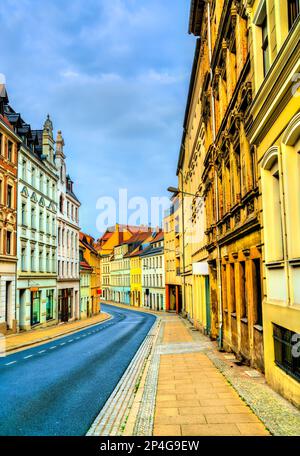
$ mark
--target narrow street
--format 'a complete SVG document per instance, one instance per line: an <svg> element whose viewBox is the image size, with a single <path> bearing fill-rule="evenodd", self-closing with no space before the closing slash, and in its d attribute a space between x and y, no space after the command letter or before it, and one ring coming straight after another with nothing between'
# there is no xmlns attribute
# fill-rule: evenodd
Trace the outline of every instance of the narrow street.
<svg viewBox="0 0 300 456"><path fill-rule="evenodd" d="M112 319L51 342L4 357L0 359L0 435L19 435L76 436L85 435L94 419L102 408L156 319L153 315L102 305L103 311L112 315Z"/></svg>

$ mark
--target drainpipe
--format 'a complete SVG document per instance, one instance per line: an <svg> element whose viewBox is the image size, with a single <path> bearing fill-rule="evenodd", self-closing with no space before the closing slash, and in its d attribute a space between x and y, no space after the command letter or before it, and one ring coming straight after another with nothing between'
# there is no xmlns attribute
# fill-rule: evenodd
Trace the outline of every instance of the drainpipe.
<svg viewBox="0 0 300 456"><path fill-rule="evenodd" d="M219 243L217 238L217 276L218 290L219 312L219 330L218 341L219 349L222 350L223 346L223 311L222 294L221 257L221 253ZM211 17L210 4L211 3L207 2L208 24L208 42L210 66L210 76L212 82L213 74L211 66L212 58L211 28ZM213 91L211 91L211 99L212 119L213 141L215 144L216 136L215 110L215 102L214 98ZM219 200L219 192L217 182L217 173L218 172L214 171L215 191L215 201L218 202ZM219 220L219 207L216 202L216 212L217 220Z"/></svg>
<svg viewBox="0 0 300 456"><path fill-rule="evenodd" d="M182 250L183 270L183 308L186 312L186 287L185 266L185 229L184 208L184 194L182 193L181 192L182 198L181 210L182 214ZM182 170L180 170L181 180L181 190L183 193L183 174Z"/></svg>

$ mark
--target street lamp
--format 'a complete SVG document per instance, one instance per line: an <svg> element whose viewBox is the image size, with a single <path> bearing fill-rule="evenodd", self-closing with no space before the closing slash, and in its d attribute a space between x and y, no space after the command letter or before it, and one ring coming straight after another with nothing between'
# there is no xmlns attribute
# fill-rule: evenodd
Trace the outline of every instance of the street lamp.
<svg viewBox="0 0 300 456"><path fill-rule="evenodd" d="M168 187L167 191L174 194L174 195L178 195L180 193L184 195L190 195L188 196L198 197L196 196L198 195L194 194L180 190L178 188L170 186L171 187Z"/></svg>

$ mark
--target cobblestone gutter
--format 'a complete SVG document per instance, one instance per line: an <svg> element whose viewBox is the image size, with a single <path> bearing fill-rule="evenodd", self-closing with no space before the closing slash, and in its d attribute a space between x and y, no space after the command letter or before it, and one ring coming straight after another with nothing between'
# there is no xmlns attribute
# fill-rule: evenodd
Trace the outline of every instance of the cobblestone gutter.
<svg viewBox="0 0 300 456"><path fill-rule="evenodd" d="M235 374L227 363L222 360L211 349L204 352L214 364L221 372L242 398L262 421L271 434L278 436L300 436L300 411L274 391L266 384L262 383L254 383L247 379Z"/></svg>
<svg viewBox="0 0 300 456"><path fill-rule="evenodd" d="M159 320L156 321L123 375L118 384L94 422L86 435L89 436L117 436L122 435L133 400L138 388L140 380L148 358L151 352L156 334L159 324Z"/></svg>

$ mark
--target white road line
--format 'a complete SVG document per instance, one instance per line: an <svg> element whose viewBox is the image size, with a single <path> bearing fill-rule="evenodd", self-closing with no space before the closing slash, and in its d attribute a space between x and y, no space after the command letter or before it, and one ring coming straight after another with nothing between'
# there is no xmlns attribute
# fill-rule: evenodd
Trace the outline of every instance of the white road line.
<svg viewBox="0 0 300 456"><path fill-rule="evenodd" d="M18 361L14 361L4 364L8 366L13 364L17 362Z"/></svg>
<svg viewBox="0 0 300 456"><path fill-rule="evenodd" d="M79 340L80 338L81 337L76 337L76 340Z"/></svg>
<svg viewBox="0 0 300 456"><path fill-rule="evenodd" d="M57 346L52 346L54 347L50 347L50 350L57 348Z"/></svg>
<svg viewBox="0 0 300 456"><path fill-rule="evenodd" d="M26 356L22 359L27 359L32 357L34 355L29 355L27 356Z"/></svg>
<svg viewBox="0 0 300 456"><path fill-rule="evenodd" d="M66 342L64 342L60 344L62 346L66 344Z"/></svg>
<svg viewBox="0 0 300 456"><path fill-rule="evenodd" d="M37 353L40 353L41 354L45 352L47 350L42 350Z"/></svg>
<svg viewBox="0 0 300 456"><path fill-rule="evenodd" d="M69 343L73 342L73 339L72 339L67 342Z"/></svg>

